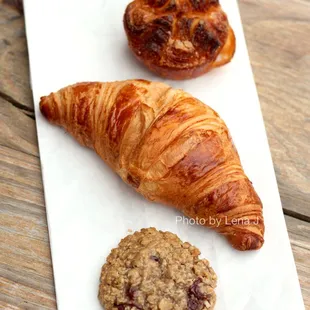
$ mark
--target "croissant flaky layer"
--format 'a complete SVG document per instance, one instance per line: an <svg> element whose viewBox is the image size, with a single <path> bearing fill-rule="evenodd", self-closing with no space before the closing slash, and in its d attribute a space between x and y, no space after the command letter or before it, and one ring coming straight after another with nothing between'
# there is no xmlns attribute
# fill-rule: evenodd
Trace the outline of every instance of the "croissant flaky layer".
<svg viewBox="0 0 310 310"><path fill-rule="evenodd" d="M213 68L221 66L229 62L233 57L235 50L235 36L226 16L221 7L218 0L135 0L128 5L124 15L124 26L130 47L138 59L142 61L148 68L165 77L175 79L183 79L195 77L205 73Z"/></svg>
<svg viewBox="0 0 310 310"><path fill-rule="evenodd" d="M259 249L263 245L264 225L261 202L251 183L243 171L238 154L235 148L226 125L216 112L184 91L174 89L163 83L140 80L129 80L119 82L103 83L95 82L75 84L62 89L57 92L41 98L40 107L42 113L50 122L62 126L83 145L93 148L105 162L127 183L148 199L173 206L191 218L198 219L199 223L212 228L226 236L232 245L239 250Z"/></svg>

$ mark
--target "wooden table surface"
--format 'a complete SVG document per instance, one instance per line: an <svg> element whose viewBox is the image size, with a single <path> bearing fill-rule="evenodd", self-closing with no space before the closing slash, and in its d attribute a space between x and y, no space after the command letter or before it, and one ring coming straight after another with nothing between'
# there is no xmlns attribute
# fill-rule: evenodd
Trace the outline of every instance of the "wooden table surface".
<svg viewBox="0 0 310 310"><path fill-rule="evenodd" d="M18 2L0 0L0 204L1 208L0 229L1 234L0 255L0 309L55 309L56 305L45 208L32 97L29 81L29 67L23 14L3 2ZM276 173L286 221L306 308L310 309L310 114L310 0L239 0L240 8L251 60L262 108Z"/></svg>

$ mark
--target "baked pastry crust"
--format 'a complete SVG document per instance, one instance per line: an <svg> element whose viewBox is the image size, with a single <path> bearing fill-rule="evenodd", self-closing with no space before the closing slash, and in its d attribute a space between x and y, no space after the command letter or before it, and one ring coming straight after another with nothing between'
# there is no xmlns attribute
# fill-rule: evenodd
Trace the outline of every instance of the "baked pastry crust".
<svg viewBox="0 0 310 310"><path fill-rule="evenodd" d="M233 246L239 250L249 250L258 249L264 244L264 222L262 212L262 204L251 183L243 171L240 160L226 125L216 112L206 105L182 90L174 89L163 83L140 80L127 80L109 83L92 82L75 84L62 89L57 92L41 98L40 109L44 116L52 123L62 126L82 144L95 150L104 161L128 184L147 199L173 206L191 218L199 219L199 224L212 228L225 236Z"/></svg>
<svg viewBox="0 0 310 310"><path fill-rule="evenodd" d="M200 76L213 68L221 66L229 62L233 57L235 50L235 36L226 16L221 7L218 0L135 0L127 6L124 16L124 27L128 38L129 46L137 58L141 61L151 70L164 77L174 79L185 79Z"/></svg>
<svg viewBox="0 0 310 310"><path fill-rule="evenodd" d="M217 278L215 273L206 259L199 259L200 250L187 242L183 243L174 233L158 231L154 228L147 228L128 236L119 243L118 247L112 250L102 268L99 290L99 299L106 310L183 310L211 310L215 307L216 297L215 290Z"/></svg>

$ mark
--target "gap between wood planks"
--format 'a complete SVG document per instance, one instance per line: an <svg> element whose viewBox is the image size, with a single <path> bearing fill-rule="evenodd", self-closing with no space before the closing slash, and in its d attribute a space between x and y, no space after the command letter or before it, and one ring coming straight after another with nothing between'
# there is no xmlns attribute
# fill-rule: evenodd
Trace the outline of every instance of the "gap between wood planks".
<svg viewBox="0 0 310 310"><path fill-rule="evenodd" d="M283 208L283 213L288 216L298 219L305 222L310 223L310 216L309 216L302 214L299 213L294 211Z"/></svg>
<svg viewBox="0 0 310 310"><path fill-rule="evenodd" d="M34 120L35 122L35 117L34 110L24 105L16 100L10 96L0 91L0 97L2 98L13 105L14 107L18 109L27 116ZM310 223L310 216L305 215L294 211L283 208L283 214L291 217L305 222Z"/></svg>
<svg viewBox="0 0 310 310"><path fill-rule="evenodd" d="M35 120L35 118L34 109L32 109L20 103L10 96L6 94L1 91L0 92L0 97L2 98L13 105L15 107L22 111L25 115Z"/></svg>

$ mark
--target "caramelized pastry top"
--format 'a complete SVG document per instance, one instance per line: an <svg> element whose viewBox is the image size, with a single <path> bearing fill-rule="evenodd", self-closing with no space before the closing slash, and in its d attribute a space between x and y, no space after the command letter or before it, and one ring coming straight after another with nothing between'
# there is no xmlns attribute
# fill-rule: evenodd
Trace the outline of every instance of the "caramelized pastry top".
<svg viewBox="0 0 310 310"><path fill-rule="evenodd" d="M146 65L160 73L153 66L174 70L188 70L202 66L206 66L195 75L199 75L213 67L223 64L223 60L229 61L233 55L235 47L235 43L233 32L230 27L226 15L222 10L218 0L136 0L129 4L126 10L124 18L124 24L130 46L138 58L144 61ZM231 47L226 51L227 55L223 55L217 59L227 42Z"/></svg>

